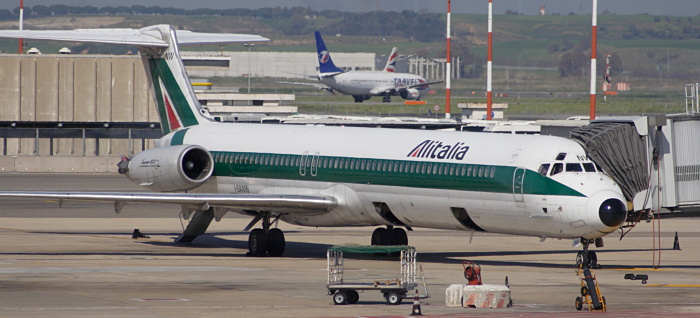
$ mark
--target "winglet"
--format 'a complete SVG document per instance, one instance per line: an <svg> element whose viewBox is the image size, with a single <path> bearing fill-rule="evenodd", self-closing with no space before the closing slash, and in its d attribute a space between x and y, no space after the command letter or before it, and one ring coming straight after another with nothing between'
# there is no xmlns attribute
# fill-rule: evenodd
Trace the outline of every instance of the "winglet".
<svg viewBox="0 0 700 318"><path fill-rule="evenodd" d="M317 31L315 31L316 44L317 48L317 56L319 63L319 73L323 74L327 74L331 73L333 74L343 73L343 70L335 66L323 40L320 33Z"/></svg>

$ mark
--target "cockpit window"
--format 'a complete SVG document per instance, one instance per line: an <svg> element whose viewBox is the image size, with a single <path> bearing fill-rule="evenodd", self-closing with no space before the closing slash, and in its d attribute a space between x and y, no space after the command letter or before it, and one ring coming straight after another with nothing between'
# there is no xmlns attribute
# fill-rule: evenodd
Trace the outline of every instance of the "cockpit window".
<svg viewBox="0 0 700 318"><path fill-rule="evenodd" d="M563 160L565 159L567 154L565 153L559 153L556 158L556 160Z"/></svg>
<svg viewBox="0 0 700 318"><path fill-rule="evenodd" d="M549 169L550 165L551 164L543 164L539 167L538 171L542 176L546 176L547 173Z"/></svg>
<svg viewBox="0 0 700 318"><path fill-rule="evenodd" d="M549 175L553 176L557 174L562 172L563 170L563 164L561 163L555 163L552 168L551 174Z"/></svg>
<svg viewBox="0 0 700 318"><path fill-rule="evenodd" d="M596 172L596 171L595 167L593 163L582 163L583 167L586 172Z"/></svg>
<svg viewBox="0 0 700 318"><path fill-rule="evenodd" d="M582 172L583 170L580 164L578 163L566 163L566 171L569 172Z"/></svg>

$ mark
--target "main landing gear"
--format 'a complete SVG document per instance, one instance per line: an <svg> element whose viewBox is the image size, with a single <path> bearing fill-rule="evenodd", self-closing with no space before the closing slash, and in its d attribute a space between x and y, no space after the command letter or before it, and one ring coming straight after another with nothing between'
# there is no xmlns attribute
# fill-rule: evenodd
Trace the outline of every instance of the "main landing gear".
<svg viewBox="0 0 700 318"><path fill-rule="evenodd" d="M387 228L379 228L375 229L372 235L371 241L371 245L376 245L380 246L385 245L408 245L408 240L407 235L405 230L401 228L395 228L392 226L387 226Z"/></svg>
<svg viewBox="0 0 700 318"><path fill-rule="evenodd" d="M594 242L597 246L602 247L602 239L589 239L581 238L581 243L583 246L583 250L578 252L576 259L576 268L588 268L597 269L601 267L597 262L597 256L595 252L589 250L589 245Z"/></svg>
<svg viewBox="0 0 700 318"><path fill-rule="evenodd" d="M259 213L254 220L250 223L246 229L248 229L260 220L262 220L262 228L257 228L252 230L249 235L248 244L249 250L248 255L257 257L268 256L278 257L283 255L285 248L285 238L282 230L275 228L271 228L272 224L278 221L279 216L272 221L270 221L271 217L270 213Z"/></svg>
<svg viewBox="0 0 700 318"><path fill-rule="evenodd" d="M382 101L382 102L387 103L391 102L391 96L383 96Z"/></svg>

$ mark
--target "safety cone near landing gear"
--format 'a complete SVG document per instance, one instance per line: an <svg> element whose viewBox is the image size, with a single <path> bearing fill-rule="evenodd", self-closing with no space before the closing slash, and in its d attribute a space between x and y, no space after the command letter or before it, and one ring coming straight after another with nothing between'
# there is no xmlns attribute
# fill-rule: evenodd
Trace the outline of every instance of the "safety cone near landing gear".
<svg viewBox="0 0 700 318"><path fill-rule="evenodd" d="M676 232L675 235L673 247L673 250L681 250L679 243L678 232Z"/></svg>
<svg viewBox="0 0 700 318"><path fill-rule="evenodd" d="M417 288L416 290L412 311L413 312L409 315L412 316L422 316L421 308L420 305L420 301L419 296Z"/></svg>

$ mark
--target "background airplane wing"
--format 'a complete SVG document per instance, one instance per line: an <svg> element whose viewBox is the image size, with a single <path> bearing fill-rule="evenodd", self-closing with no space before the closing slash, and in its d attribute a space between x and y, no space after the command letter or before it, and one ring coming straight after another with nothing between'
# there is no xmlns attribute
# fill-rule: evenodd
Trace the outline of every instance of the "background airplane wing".
<svg viewBox="0 0 700 318"><path fill-rule="evenodd" d="M444 82L443 80L439 80L441 81L436 81L424 83L422 83L400 87L398 88L414 88L429 85L436 84Z"/></svg>
<svg viewBox="0 0 700 318"><path fill-rule="evenodd" d="M20 198L57 200L60 206L65 201L91 201L114 202L115 212L119 213L125 204L134 202L145 203L175 204L193 210L205 210L210 207L298 214L322 214L328 212L337 206L337 201L332 197L326 196L296 195L248 194L211 194L189 193L159 193L137 192L66 192L16 191L5 191L0 193L0 198Z"/></svg>

